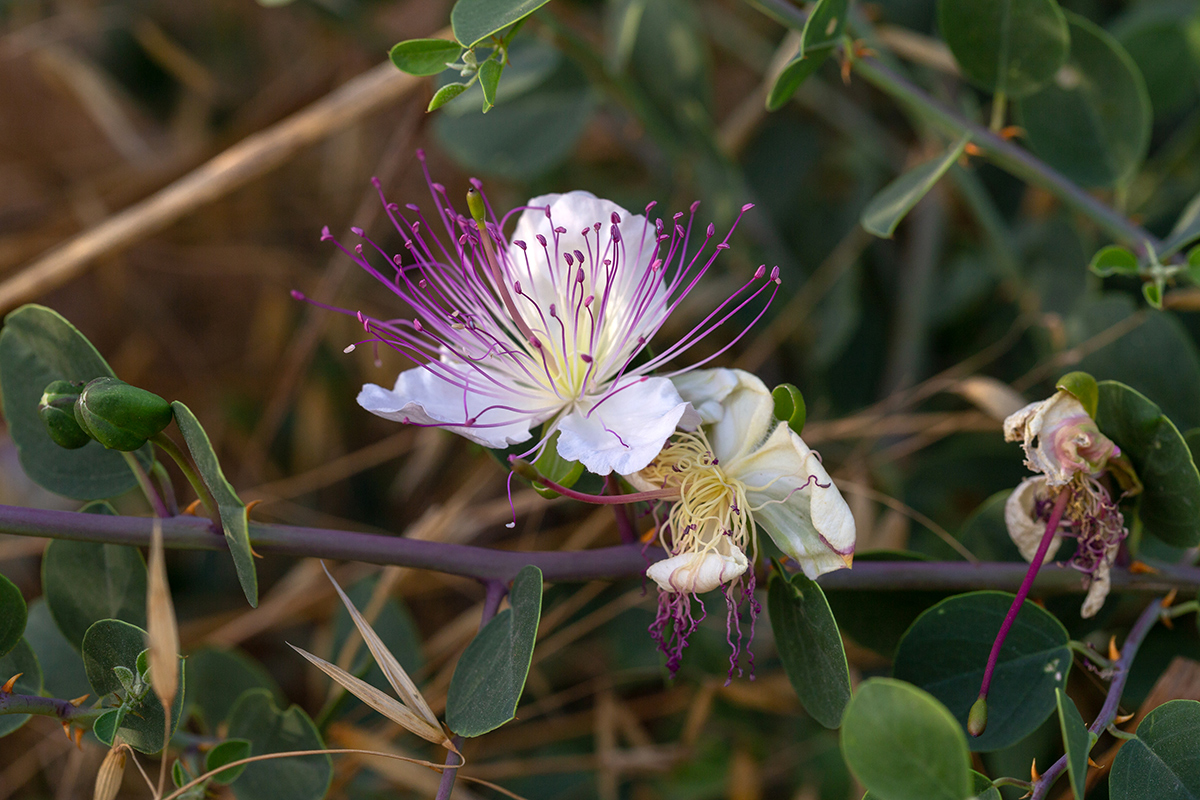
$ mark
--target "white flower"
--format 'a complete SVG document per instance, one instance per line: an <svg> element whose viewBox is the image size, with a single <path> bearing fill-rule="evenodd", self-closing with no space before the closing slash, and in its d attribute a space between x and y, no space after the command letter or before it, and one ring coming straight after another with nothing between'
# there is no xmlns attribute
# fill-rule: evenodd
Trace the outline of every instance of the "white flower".
<svg viewBox="0 0 1200 800"><path fill-rule="evenodd" d="M730 546L728 555L716 552L698 553L685 553L656 562L646 569L646 573L664 592L698 594L705 593L740 577L748 569L748 560L740 549Z"/></svg>
<svg viewBox="0 0 1200 800"><path fill-rule="evenodd" d="M682 339L635 365L634 360L727 244L709 224L697 255L691 217L653 222L584 191L534 197L523 210L510 240L502 230L507 219L490 215L482 235L477 222L454 211L442 186L430 182L439 217L450 237L449 249L433 236L416 206L407 217L394 204L386 205L407 251L393 258L369 243L389 264L378 271L356 246L352 258L382 281L414 311L417 318L385 321L358 316L372 337L366 342L387 344L420 364L400 374L391 389L368 383L357 397L360 405L379 416L409 424L443 427L487 447L502 448L530 440L534 426L548 423L531 452L559 430L558 453L597 474L634 472L649 464L678 425L693 426L699 421L667 377L650 377L650 373L684 352L762 291L779 283L776 270L768 278L765 268Z"/></svg>
<svg viewBox="0 0 1200 800"><path fill-rule="evenodd" d="M1119 450L1112 441L1103 435L1078 399L1065 390L1059 390L1050 398L1030 404L1008 417L1004 422L1005 441L1021 441L1026 454L1026 465L1031 471L1044 474L1050 486L1064 486L1077 474L1093 474L1102 469L1110 456L1118 456Z"/></svg>
<svg viewBox="0 0 1200 800"><path fill-rule="evenodd" d="M1047 523L1045 507L1052 502L1047 499L1049 494L1046 476L1039 475L1024 479L1005 501L1004 518L1009 535L1026 561L1032 561L1044 535ZM1043 559L1043 564L1053 559L1061 544L1062 536L1056 532Z"/></svg>

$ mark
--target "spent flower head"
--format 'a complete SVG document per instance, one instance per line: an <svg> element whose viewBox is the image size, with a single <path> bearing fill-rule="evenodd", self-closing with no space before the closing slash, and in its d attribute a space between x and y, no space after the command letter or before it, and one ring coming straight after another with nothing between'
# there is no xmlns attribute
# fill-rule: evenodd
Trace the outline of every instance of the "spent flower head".
<svg viewBox="0 0 1200 800"><path fill-rule="evenodd" d="M1030 404L1011 415L1004 422L1005 441L1021 441L1026 454L1026 465L1030 470L1045 475L1050 486L1065 486L1076 474L1094 474L1103 470L1109 459L1120 455L1120 449L1101 432L1080 401L1066 390L1060 389L1050 398Z"/></svg>

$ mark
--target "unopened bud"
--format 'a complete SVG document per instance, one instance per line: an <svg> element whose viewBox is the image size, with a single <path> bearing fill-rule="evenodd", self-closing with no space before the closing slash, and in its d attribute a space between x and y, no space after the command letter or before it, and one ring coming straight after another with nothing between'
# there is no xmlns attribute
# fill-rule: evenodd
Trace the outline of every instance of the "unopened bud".
<svg viewBox="0 0 1200 800"><path fill-rule="evenodd" d="M47 386L38 405L38 413L51 439L60 446L67 449L77 449L87 444L92 439L79 424L74 415L74 405L83 388L83 384L77 384L58 379Z"/></svg>
<svg viewBox="0 0 1200 800"><path fill-rule="evenodd" d="M482 229L485 223L485 207L481 193L474 188L476 187L471 187L467 192L466 199L468 208L472 218L478 226Z"/></svg>
<svg viewBox="0 0 1200 800"><path fill-rule="evenodd" d="M539 472L533 464L523 459L515 459L511 461L510 466L513 472L531 482L535 482L541 477Z"/></svg>
<svg viewBox="0 0 1200 800"><path fill-rule="evenodd" d="M972 706L969 712L967 726L967 730L972 736L977 737L983 734L986 728L988 712L986 697L980 696Z"/></svg>
<svg viewBox="0 0 1200 800"><path fill-rule="evenodd" d="M92 800L114 800L121 786L126 763L125 745L116 740L102 763L98 772Z"/></svg>
<svg viewBox="0 0 1200 800"><path fill-rule="evenodd" d="M75 402L74 415L80 427L107 448L128 452L142 447L149 439L162 431L172 420L173 412L169 403L157 395L109 376L90 381Z"/></svg>

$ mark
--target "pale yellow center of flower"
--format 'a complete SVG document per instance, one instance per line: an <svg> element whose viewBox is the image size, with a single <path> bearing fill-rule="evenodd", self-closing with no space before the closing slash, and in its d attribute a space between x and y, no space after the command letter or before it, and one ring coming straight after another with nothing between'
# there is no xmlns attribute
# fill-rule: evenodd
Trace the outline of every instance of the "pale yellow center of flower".
<svg viewBox="0 0 1200 800"><path fill-rule="evenodd" d="M639 476L656 487L679 490L679 499L673 502L665 525L659 526L659 538L664 548L673 555L692 553L702 555L711 552L728 553L720 544L724 540L742 551L753 561L756 548L756 536L753 512L746 496L746 486L739 480L729 477L715 458L703 431L678 434L649 466L640 471Z"/></svg>

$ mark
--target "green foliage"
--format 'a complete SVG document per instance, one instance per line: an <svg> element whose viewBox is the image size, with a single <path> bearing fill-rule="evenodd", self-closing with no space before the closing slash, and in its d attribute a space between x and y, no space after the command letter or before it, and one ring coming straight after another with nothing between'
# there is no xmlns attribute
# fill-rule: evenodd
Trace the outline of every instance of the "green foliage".
<svg viewBox="0 0 1200 800"><path fill-rule="evenodd" d="M1089 416L1095 418L1097 413L1099 392L1097 381L1089 374L1080 370L1062 375L1055 384L1055 388L1067 392L1080 402Z"/></svg>
<svg viewBox="0 0 1200 800"><path fill-rule="evenodd" d="M1094 273L1101 276L1118 275L1137 275L1140 269L1137 258L1129 249L1115 245L1111 245L1103 248L1095 254L1089 266Z"/></svg>
<svg viewBox="0 0 1200 800"><path fill-rule="evenodd" d="M446 724L456 733L465 737L476 737L495 729L514 718L529 670L541 612L542 592L542 574L536 566L524 567L514 581L510 593L511 608L503 610L485 625L460 657L449 687L446 710Z"/></svg>
<svg viewBox="0 0 1200 800"><path fill-rule="evenodd" d="M1159 0L1158 2L1134 4L1111 25L1110 30L1130 55L1144 76L1156 119L1165 120L1193 106L1200 95L1200 50L1195 43L1200 42L1200 10L1192 0Z"/></svg>
<svg viewBox="0 0 1200 800"><path fill-rule="evenodd" d="M1100 430L1117 444L1132 463L1144 487L1137 506L1137 514L1146 532L1173 546L1190 547L1200 543L1200 475L1185 441L1176 426L1146 397L1128 386L1114 381L1104 381L1099 384L1099 403L1096 421Z"/></svg>
<svg viewBox="0 0 1200 800"><path fill-rule="evenodd" d="M1017 102L1018 119L1033 150L1052 166L1083 186L1104 187L1128 183L1144 159L1149 144L1152 113L1144 81L1132 59L1112 36L1083 17L1067 12L1071 44L1069 57L1052 82L1040 91Z"/></svg>
<svg viewBox="0 0 1200 800"><path fill-rule="evenodd" d="M231 739L243 739L251 742L251 755L322 749L325 745L307 713L295 705L281 712L267 689L254 689L243 693L230 713L228 734ZM232 787L238 800L272 800L283 797L295 800L319 800L324 797L332 779L332 763L329 755L311 755L267 760L247 765Z"/></svg>
<svg viewBox="0 0 1200 800"><path fill-rule="evenodd" d="M53 619L43 597L29 604L29 612L24 636L36 655L42 668L44 688L50 695L61 698L74 698L91 692L82 659L76 646L66 639Z"/></svg>
<svg viewBox="0 0 1200 800"><path fill-rule="evenodd" d="M802 30L800 46L796 56L783 68L767 96L766 109L773 111L780 109L794 94L803 82L820 67L841 40L848 16L849 0L817 0L809 10L809 16Z"/></svg>
<svg viewBox="0 0 1200 800"><path fill-rule="evenodd" d="M539 474L566 488L572 488L584 473L584 468L581 462L573 461L567 461L558 454L557 443L561 432L555 430L539 457L534 461L534 466ZM532 488L544 497L552 499L559 496L558 493L539 484L534 483Z"/></svg>
<svg viewBox="0 0 1200 800"><path fill-rule="evenodd" d="M212 771L232 762L241 760L251 756L251 741L244 739L227 739L216 746L206 754L205 767L206 771ZM243 764L222 771L213 776L212 780L217 783L226 785L234 782L249 765Z"/></svg>
<svg viewBox="0 0 1200 800"><path fill-rule="evenodd" d="M1015 98L1034 93L1053 77L1066 60L1070 44L1067 20L1055 0L939 0L939 28L964 73L972 82L989 91Z"/></svg>
<svg viewBox="0 0 1200 800"><path fill-rule="evenodd" d="M1138 726L1136 739L1125 742L1117 754L1109 779L1109 796L1114 800L1183 800L1200 796L1200 751L1194 745L1200 735L1200 703L1190 700L1171 700L1152 710Z"/></svg>
<svg viewBox="0 0 1200 800"><path fill-rule="evenodd" d="M141 628L116 619L99 620L89 628L82 642L83 662L93 693L103 700L117 694L121 700L102 724L98 721L94 731L101 740L110 745L115 732L133 748L144 753L156 753L163 749L165 713L163 706L149 685L145 662L146 632ZM172 735L179 722L184 702L184 691L179 691L171 708L171 729ZM184 662L181 658L179 665L179 687L185 686Z"/></svg>
<svg viewBox="0 0 1200 800"><path fill-rule="evenodd" d="M172 404L176 421L202 480L216 501L226 541L229 547L243 592L251 607L256 607L258 602L258 587L256 567L249 538L249 525L247 508L225 477L207 434L193 413L183 404L177 401Z"/></svg>
<svg viewBox="0 0 1200 800"><path fill-rule="evenodd" d="M22 594L18 587L5 577L0 574L0 656L4 655L14 648L22 637L26 625L28 610Z"/></svg>
<svg viewBox="0 0 1200 800"><path fill-rule="evenodd" d="M522 20L547 3L550 0L457 0L451 13L451 24L455 37L463 46L472 47L489 37Z"/></svg>
<svg viewBox="0 0 1200 800"><path fill-rule="evenodd" d="M895 179L871 199L863 210L861 216L861 223L867 231L880 238L890 238L899 224L912 209L933 187L962 154L970 138L964 136L944 154L912 168Z"/></svg>
<svg viewBox="0 0 1200 800"><path fill-rule="evenodd" d="M965 730L969 712L978 697L985 667L994 640L1014 597L1005 592L981 591L953 596L924 612L906 633L897 650L894 665L894 676L927 690L950 710ZM988 752L1010 746L1034 731L1055 710L1055 689L1065 687L1072 661L1066 628L1050 614L1027 600L1020 610L1000 652L988 696L988 721L985 733L969 739L971 750Z"/></svg>
<svg viewBox="0 0 1200 800"><path fill-rule="evenodd" d="M854 775L875 800L965 800L971 793L972 781L965 735L947 709L928 693L902 681L884 678L871 678L861 684L847 708L841 731L841 750Z"/></svg>
<svg viewBox="0 0 1200 800"><path fill-rule="evenodd" d="M263 666L240 650L208 647L190 653L187 659L187 680L186 693L189 705L189 715L198 717L210 733L227 721L234 705L243 693L252 689L266 689L274 700L282 703L284 696L276 681Z"/></svg>
<svg viewBox="0 0 1200 800"><path fill-rule="evenodd" d="M43 672L35 654L26 639L20 639L0 660L0 684L21 673L14 686L14 692L29 695L39 695L43 688ZM6 736L19 728L28 721L30 715L20 714L0 715L0 737Z"/></svg>
<svg viewBox="0 0 1200 800"><path fill-rule="evenodd" d="M851 694L848 665L836 621L820 587L801 573L795 573L789 578L776 561L768 587L768 608L776 643L785 671L805 710L822 725L828 728L838 728Z"/></svg>
<svg viewBox="0 0 1200 800"><path fill-rule="evenodd" d="M63 636L77 649L81 648L85 633L98 620L117 619L141 627L146 625L147 576L145 563L139 550L135 547L63 540L54 540L47 545L42 563L42 587L47 606Z"/></svg>
<svg viewBox="0 0 1200 800"><path fill-rule="evenodd" d="M449 64L455 62L462 51L462 47L458 43L441 39L417 39L400 42L389 51L389 57L395 66L402 71L412 75L423 76L435 75L445 70Z"/></svg>
<svg viewBox="0 0 1200 800"><path fill-rule="evenodd" d="M797 435L801 434L806 420L807 410L803 396L799 390L791 384L785 383L775 387L771 394L775 404L774 411L775 418L786 423Z"/></svg>
<svg viewBox="0 0 1200 800"><path fill-rule="evenodd" d="M1056 689L1056 700L1059 720L1066 757L1070 783L1076 800L1083 800L1085 791L1085 783L1088 765L1088 757L1094 738L1086 726L1073 700L1060 689Z"/></svg>
<svg viewBox="0 0 1200 800"><path fill-rule="evenodd" d="M17 446L22 468L29 477L44 488L65 496L83 500L113 497L136 487L136 480L121 454L107 451L101 444L92 442L76 450L66 450L52 440L37 411L45 388L54 381L85 383L97 377L115 377L109 366L86 338L59 314L42 306L26 305L8 314L0 334L0 390L10 434ZM149 463L149 456L144 453L139 455L144 464Z"/></svg>
<svg viewBox="0 0 1200 800"><path fill-rule="evenodd" d="M109 449L130 452L145 446L149 439L162 431L172 420L172 408L162 397L111 377L100 377L88 382L75 401L74 412L77 423L91 437Z"/></svg>

